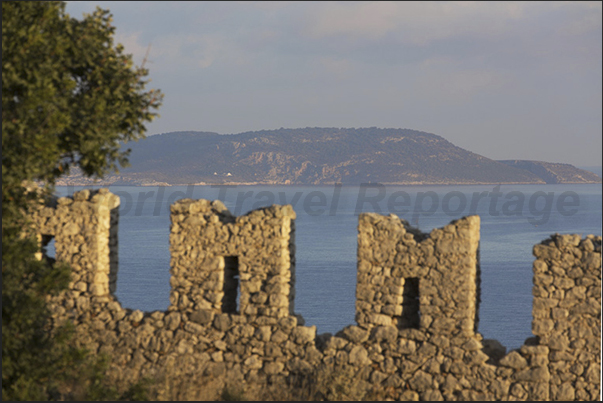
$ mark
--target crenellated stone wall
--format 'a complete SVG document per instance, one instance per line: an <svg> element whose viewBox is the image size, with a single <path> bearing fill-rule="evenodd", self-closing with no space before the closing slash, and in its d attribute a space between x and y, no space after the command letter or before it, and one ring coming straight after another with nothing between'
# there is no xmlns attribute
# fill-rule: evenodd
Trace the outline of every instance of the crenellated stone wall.
<svg viewBox="0 0 603 403"><path fill-rule="evenodd" d="M59 198L55 206L40 208L35 218L43 243L55 237L56 259L70 263L74 272L68 291L50 301L56 323L69 319L75 323L76 342L92 351L109 354L113 360L107 374L120 388L143 377L164 378L227 377L240 380L241 384L273 385L326 370L347 374L388 398L407 400L594 400L600 397L601 289L601 236L555 235L535 246L533 336L518 350L508 352L495 340L484 340L477 331L480 287L479 254L479 216L464 217L426 235L394 215L361 214L359 218L356 323L335 334L316 335L316 326L305 326L303 318L294 312L295 256L295 213L290 205L263 208L235 218L220 201L182 199L171 206L171 284L170 305L167 311L145 312L123 308L114 295L117 272L117 233L119 198L104 189L78 192L71 198Z"/></svg>
<svg viewBox="0 0 603 403"><path fill-rule="evenodd" d="M542 345L549 346L548 367L550 374L550 400L594 400L599 391L595 386L600 382L601 324L601 239L590 237L583 239L578 235L554 235L549 239L534 247L535 261L533 265L534 270L533 333Z"/></svg>

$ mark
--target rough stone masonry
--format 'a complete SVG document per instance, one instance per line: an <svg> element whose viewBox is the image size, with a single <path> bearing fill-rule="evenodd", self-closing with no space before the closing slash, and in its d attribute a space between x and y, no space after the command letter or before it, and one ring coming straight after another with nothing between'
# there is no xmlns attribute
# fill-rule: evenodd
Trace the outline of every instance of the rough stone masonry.
<svg viewBox="0 0 603 403"><path fill-rule="evenodd" d="M359 216L356 324L347 326L335 335L316 335L316 326L305 326L302 316L294 314L295 254L295 213L291 206L270 206L235 218L220 201L182 199L171 206L171 291L168 311L145 312L123 308L114 295L118 268L117 235L119 198L103 188L97 191L84 190L57 200L54 207L41 207L34 216L42 246L54 237L57 260L68 262L74 270L69 289L51 301L55 324L70 319L75 325L77 343L93 352L110 354L112 362L107 375L120 387L144 377L159 377L168 371L171 377L230 376L259 385L276 383L323 368L344 371L386 393L389 398L404 400L598 400L600 396L601 298L601 236L554 235L534 247L533 334L520 349L508 353L496 340L485 340L477 333L480 278L478 254L480 217L464 217L426 235L394 215L363 214Z"/></svg>

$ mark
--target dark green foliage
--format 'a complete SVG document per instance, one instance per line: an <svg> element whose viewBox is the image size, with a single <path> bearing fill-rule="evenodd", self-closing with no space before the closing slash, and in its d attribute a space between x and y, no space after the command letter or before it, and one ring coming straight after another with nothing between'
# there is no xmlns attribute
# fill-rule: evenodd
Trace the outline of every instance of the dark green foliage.
<svg viewBox="0 0 603 403"><path fill-rule="evenodd" d="M55 293L65 287L70 272L63 267L54 269L46 261L37 261L28 257L34 254L38 246L29 239L18 239L20 228L5 222L5 204L3 200L2 278L2 387L3 399L20 400L36 400L45 399L49 391L57 387L52 380L56 367L55 363L59 361L63 352L56 348L65 337L65 332L54 343L45 327L48 316L44 296Z"/></svg>
<svg viewBox="0 0 603 403"><path fill-rule="evenodd" d="M145 121L150 121L155 114L150 111L159 105L161 94L153 90L144 93L146 69L133 67L131 56L123 54L121 45L114 46L112 38L114 31L108 11L98 10L81 21L64 14L64 4L56 2L2 2L2 84L3 176L6 169L20 177L51 181L68 170L70 165L76 164L88 175L102 175L117 168L117 163L125 164L127 153L120 150L119 141L135 140L142 137Z"/></svg>
<svg viewBox="0 0 603 403"><path fill-rule="evenodd" d="M133 67L131 56L123 54L122 46L113 44L113 29L109 12L100 9L78 21L65 14L63 2L2 2L2 400L39 400L53 398L117 398L116 393L102 384L103 361L90 358L87 353L69 346L69 327L57 329L51 334L49 328L50 315L45 300L66 288L69 281L70 267L33 257L39 247L29 228L27 207L51 191L55 179L68 172L71 166L77 166L88 176L101 176L126 164L128 151L120 150L120 143L142 138L145 130L144 123L152 119L161 100L161 93L153 90L144 92L146 69ZM40 181L46 185L43 193L27 192L22 184L28 181ZM67 387L70 383L79 385L80 391Z"/></svg>

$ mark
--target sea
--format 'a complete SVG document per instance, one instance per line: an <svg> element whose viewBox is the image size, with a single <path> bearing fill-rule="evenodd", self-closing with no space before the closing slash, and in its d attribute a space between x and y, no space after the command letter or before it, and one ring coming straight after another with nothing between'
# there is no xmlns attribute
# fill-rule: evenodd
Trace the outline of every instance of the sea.
<svg viewBox="0 0 603 403"><path fill-rule="evenodd" d="M170 278L169 230L170 226L169 205L181 198L220 200L236 215L274 204L291 204L296 212L296 255L295 312L303 317L307 326L317 326L317 333L336 333L347 325L354 324L357 253L357 236L358 214L365 212L374 212L386 215L395 214L426 233L461 217L476 214L481 217L480 249L481 289L478 332L486 339L496 339L510 350L518 348L531 336L532 306L532 247L553 234L602 235L602 184L518 185L478 185L406 186L372 183L359 186L250 186L242 185L204 186L198 185L159 187L107 186L121 198L119 230L119 268L116 295L123 307L145 311L166 310L169 304ZM93 186L62 186L56 188L57 196L64 196L85 188L98 188Z"/></svg>

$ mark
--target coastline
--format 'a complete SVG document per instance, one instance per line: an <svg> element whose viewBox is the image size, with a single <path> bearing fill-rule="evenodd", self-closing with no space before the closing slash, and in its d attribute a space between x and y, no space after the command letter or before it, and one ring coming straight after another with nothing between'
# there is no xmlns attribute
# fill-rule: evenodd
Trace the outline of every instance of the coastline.
<svg viewBox="0 0 603 403"><path fill-rule="evenodd" d="M443 182L436 181L432 182L421 181L405 182L382 182L348 183L328 182L320 183L291 183L271 181L269 182L223 182L219 183L215 182L175 183L160 182L132 183L128 183L124 181L111 181L101 180L95 181L91 180L77 181L60 180L55 183L56 186L121 186L144 187L158 187L195 186L341 186L348 187L374 185L401 186L443 186L466 185L546 185L546 181L532 182L473 182L465 181ZM601 181L569 181L567 182L554 183L560 185L601 184Z"/></svg>

